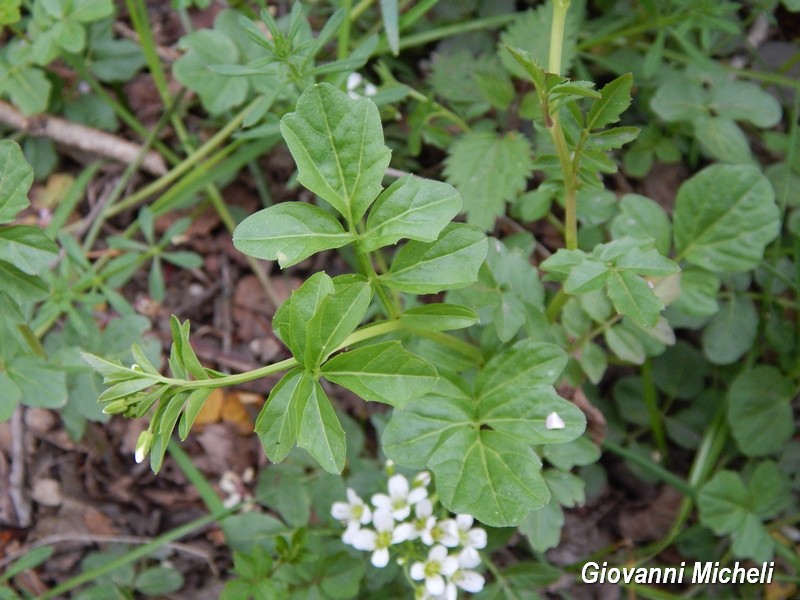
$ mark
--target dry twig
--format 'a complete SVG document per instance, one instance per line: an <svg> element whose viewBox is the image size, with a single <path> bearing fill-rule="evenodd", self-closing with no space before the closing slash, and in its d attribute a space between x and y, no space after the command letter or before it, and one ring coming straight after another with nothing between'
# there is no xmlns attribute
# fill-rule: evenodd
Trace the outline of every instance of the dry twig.
<svg viewBox="0 0 800 600"><path fill-rule="evenodd" d="M10 104L0 101L0 123L35 137L45 137L69 147L92 153L127 164L133 163L142 150L141 146L97 129L71 122L55 116L43 114L27 117ZM140 164L142 169L156 176L164 175L167 171L163 158L155 151L147 151Z"/></svg>

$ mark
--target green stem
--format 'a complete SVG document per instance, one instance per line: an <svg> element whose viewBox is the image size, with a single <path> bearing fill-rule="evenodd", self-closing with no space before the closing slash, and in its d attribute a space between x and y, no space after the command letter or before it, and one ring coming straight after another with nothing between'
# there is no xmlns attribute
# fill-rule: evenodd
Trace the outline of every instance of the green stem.
<svg viewBox="0 0 800 600"><path fill-rule="evenodd" d="M561 74L562 52L567 12L570 4L570 0L553 0L554 6L553 21L551 26L551 30L548 71L552 73Z"/></svg>
<svg viewBox="0 0 800 600"><path fill-rule="evenodd" d="M235 116L221 129L200 147L167 173L117 204L108 211L107 216L111 217L134 206L151 195L167 187L185 173L191 170L205 157L237 130L244 121L249 111L260 100L257 98L252 101Z"/></svg>
<svg viewBox="0 0 800 600"><path fill-rule="evenodd" d="M389 296L378 275L367 252L362 251L360 243L356 241L354 248L359 263L365 275L372 283L388 317L395 320L399 315L400 309Z"/></svg>
<svg viewBox="0 0 800 600"><path fill-rule="evenodd" d="M61 596L66 592L86 583L93 581L121 567L132 563L153 553L164 546L230 515L239 509L239 505L199 518L153 539L153 540L101 566L78 575L38 596L39 600L46 600Z"/></svg>
<svg viewBox="0 0 800 600"><path fill-rule="evenodd" d="M404 31L414 24L428 12L437 5L440 0L422 0L415 5L401 16L399 23L399 27L400 31Z"/></svg>
<svg viewBox="0 0 800 600"><path fill-rule="evenodd" d="M546 318L550 323L554 323L557 319L563 308L571 296L568 294L561 288L549 303L546 309Z"/></svg>
<svg viewBox="0 0 800 600"><path fill-rule="evenodd" d="M341 0L341 7L347 12L346 17L339 29L338 34L337 58L340 60L345 58L349 55L351 21L355 19L354 12L352 9L352 0Z"/></svg>
<svg viewBox="0 0 800 600"><path fill-rule="evenodd" d="M188 455L174 439L170 439L167 449L179 468L198 492L209 511L211 514L224 512L226 510L222 502L219 497L205 477L193 463Z"/></svg>
<svg viewBox="0 0 800 600"><path fill-rule="evenodd" d="M631 451L609 440L605 440L602 444L603 448L610 451L643 468L663 481L676 489L689 498L694 498L696 491L691 485L681 478L673 474L668 470L645 457Z"/></svg>
<svg viewBox="0 0 800 600"><path fill-rule="evenodd" d="M665 432L663 427L662 418L658 405L658 396L653 377L653 372L652 359L648 357L642 365L643 397L647 409L653 436L662 458L668 457L668 450Z"/></svg>

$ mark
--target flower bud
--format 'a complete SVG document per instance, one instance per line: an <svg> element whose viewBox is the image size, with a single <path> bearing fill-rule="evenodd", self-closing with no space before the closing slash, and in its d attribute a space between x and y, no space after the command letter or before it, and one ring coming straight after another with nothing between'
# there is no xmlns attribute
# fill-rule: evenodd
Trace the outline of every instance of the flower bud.
<svg viewBox="0 0 800 600"><path fill-rule="evenodd" d="M148 430L141 432L138 438L135 449L135 459L137 463L141 463L149 452L151 448L154 435Z"/></svg>
<svg viewBox="0 0 800 600"><path fill-rule="evenodd" d="M105 405L102 410L103 413L109 415L120 414L125 413L129 406L129 401L125 399L118 399L110 402Z"/></svg>

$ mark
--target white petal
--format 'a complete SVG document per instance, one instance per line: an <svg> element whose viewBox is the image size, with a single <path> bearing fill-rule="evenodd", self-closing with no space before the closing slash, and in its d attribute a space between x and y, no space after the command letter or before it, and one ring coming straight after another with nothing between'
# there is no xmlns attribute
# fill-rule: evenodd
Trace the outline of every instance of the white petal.
<svg viewBox="0 0 800 600"><path fill-rule="evenodd" d="M408 482L404 476L398 474L391 477L388 482L389 495L393 498L407 498L409 493L409 487Z"/></svg>
<svg viewBox="0 0 800 600"><path fill-rule="evenodd" d="M428 591L431 595L437 596L443 594L445 591L445 583L444 578L440 575L436 574L425 579L425 586Z"/></svg>
<svg viewBox="0 0 800 600"><path fill-rule="evenodd" d="M485 581L483 576L474 571L461 571L456 581L456 585L468 592L475 593L479 592L484 589Z"/></svg>
<svg viewBox="0 0 800 600"><path fill-rule="evenodd" d="M457 600L457 591L456 586L452 583L448 581L447 586L445 600Z"/></svg>
<svg viewBox="0 0 800 600"><path fill-rule="evenodd" d="M402 521L409 517L411 511L409 505L405 505L398 507L391 511L391 514L394 519L398 521Z"/></svg>
<svg viewBox="0 0 800 600"><path fill-rule="evenodd" d="M410 571L410 575L412 579L417 580L423 580L425 577L425 564L421 562L415 562L411 567Z"/></svg>
<svg viewBox="0 0 800 600"><path fill-rule="evenodd" d="M475 568L482 562L479 553L473 547L467 547L462 550L458 557L458 561L461 567L461 568L468 569Z"/></svg>
<svg viewBox="0 0 800 600"><path fill-rule="evenodd" d="M487 534L485 530L481 528L474 528L469 531L467 535L469 542L470 546L474 548L481 549L487 546Z"/></svg>
<svg viewBox="0 0 800 600"><path fill-rule="evenodd" d="M426 498L416 504L415 509L415 514L418 519L427 518L432 515L432 503Z"/></svg>
<svg viewBox="0 0 800 600"><path fill-rule="evenodd" d="M386 508L384 509L391 510L392 506L392 499L386 494L379 493L373 495L371 499L373 506L377 509Z"/></svg>
<svg viewBox="0 0 800 600"><path fill-rule="evenodd" d="M561 417L554 411L549 414L546 418L545 427L549 430L560 430L565 428L565 423Z"/></svg>
<svg viewBox="0 0 800 600"><path fill-rule="evenodd" d="M415 476L414 481L415 484L419 484L426 487L430 484L431 476L430 472L426 471L422 471Z"/></svg>
<svg viewBox="0 0 800 600"><path fill-rule="evenodd" d="M362 505L362 513L359 521L363 524L368 524L372 519L372 512L367 505Z"/></svg>
<svg viewBox="0 0 800 600"><path fill-rule="evenodd" d="M377 89L375 85L371 83L366 83L364 89L364 94L369 97L372 96L376 95L377 91Z"/></svg>
<svg viewBox="0 0 800 600"><path fill-rule="evenodd" d="M348 75L346 83L346 89L349 91L353 90L361 84L362 80L362 76L357 72L353 72Z"/></svg>
<svg viewBox="0 0 800 600"><path fill-rule="evenodd" d="M352 544L354 539L356 535L360 530L359 523L355 522L350 522L347 527L342 537L342 541L346 544Z"/></svg>
<svg viewBox="0 0 800 600"><path fill-rule="evenodd" d="M435 545L430 551L428 555L428 560L431 561L441 562L448 557L448 551L444 546L440 545Z"/></svg>
<svg viewBox="0 0 800 600"><path fill-rule="evenodd" d="M409 505L412 505L416 504L426 498L428 493L426 488L419 487L413 489L407 496Z"/></svg>
<svg viewBox="0 0 800 600"><path fill-rule="evenodd" d="M356 492L351 488L347 488L346 492L348 503L352 505L357 504L362 504L363 502Z"/></svg>
<svg viewBox="0 0 800 600"><path fill-rule="evenodd" d="M383 509L379 509L375 511L373 518L373 522L376 530L380 532L392 531L394 528L394 520L391 513L388 511Z"/></svg>
<svg viewBox="0 0 800 600"><path fill-rule="evenodd" d="M472 516L467 514L461 514L456 516L456 521L458 529L464 531L468 531L472 526L474 520Z"/></svg>
<svg viewBox="0 0 800 600"><path fill-rule="evenodd" d="M359 550L370 551L375 550L376 547L377 535L374 531L366 529L361 529L353 536L352 543L353 547Z"/></svg>
<svg viewBox="0 0 800 600"><path fill-rule="evenodd" d="M392 544L396 544L405 541L415 539L420 536L413 524L409 523L402 523L394 529L392 540Z"/></svg>
<svg viewBox="0 0 800 600"><path fill-rule="evenodd" d="M450 556L441 561L440 572L444 575L449 577L450 576L457 571L459 567L459 563L456 557Z"/></svg>
<svg viewBox="0 0 800 600"><path fill-rule="evenodd" d="M342 502L336 502L332 504L331 513L332 517L338 520L349 520L352 515L352 508L350 504Z"/></svg>
<svg viewBox="0 0 800 600"><path fill-rule="evenodd" d="M389 560L389 553L388 549L380 549L373 552L371 559L371 563L378 568L383 568L388 564Z"/></svg>

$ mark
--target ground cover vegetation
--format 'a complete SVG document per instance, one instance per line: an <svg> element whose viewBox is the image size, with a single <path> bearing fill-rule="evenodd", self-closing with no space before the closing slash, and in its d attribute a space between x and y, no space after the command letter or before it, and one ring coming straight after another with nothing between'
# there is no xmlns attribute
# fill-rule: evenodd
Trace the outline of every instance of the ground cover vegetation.
<svg viewBox="0 0 800 600"><path fill-rule="evenodd" d="M800 375L800 150L799 5L796 0L739 2L614 0L483 1L476 0L252 2L109 0L2 0L0 8L0 493L2 598L590 598L793 598L800 592L800 444L796 432ZM772 582L725 585L626 582L584 585L583 565L673 567L705 562L775 565Z"/></svg>

